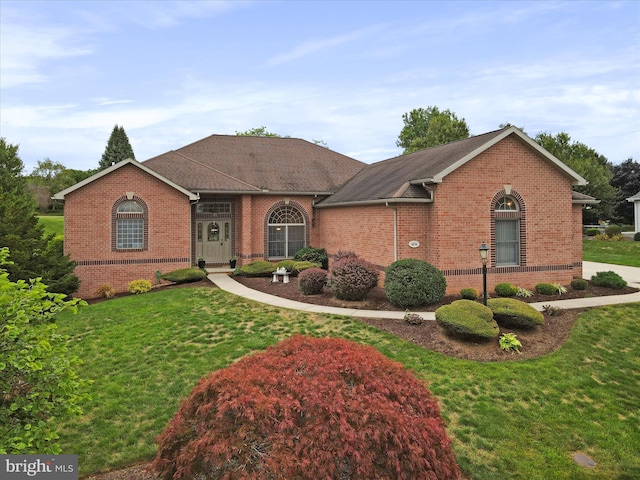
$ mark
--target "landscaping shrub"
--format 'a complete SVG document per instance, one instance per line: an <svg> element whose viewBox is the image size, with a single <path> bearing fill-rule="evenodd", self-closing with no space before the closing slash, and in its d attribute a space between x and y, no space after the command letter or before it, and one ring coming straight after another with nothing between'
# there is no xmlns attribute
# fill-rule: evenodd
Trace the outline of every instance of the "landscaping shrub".
<svg viewBox="0 0 640 480"><path fill-rule="evenodd" d="M610 225L605 228L605 232L603 233L609 237L613 237L619 235L621 235L622 231L621 227L617 225Z"/></svg>
<svg viewBox="0 0 640 480"><path fill-rule="evenodd" d="M592 276L591 281L594 285L617 289L623 288L628 284L625 280L616 273L612 271L605 271L601 272L597 272L596 275Z"/></svg>
<svg viewBox="0 0 640 480"><path fill-rule="evenodd" d="M528 304L519 300L508 298L497 298L488 300L487 305L493 313L493 317L500 326L513 327L530 328L544 324L544 315Z"/></svg>
<svg viewBox="0 0 640 480"><path fill-rule="evenodd" d="M311 268L320 268L322 264L309 261L296 261L293 265L292 269L295 274L296 274Z"/></svg>
<svg viewBox="0 0 640 480"><path fill-rule="evenodd" d="M348 258L336 263L332 268L330 282L331 288L337 299L357 301L363 300L368 292L378 284L379 273L373 265L366 261L358 258Z"/></svg>
<svg viewBox="0 0 640 480"><path fill-rule="evenodd" d="M250 277L266 277L270 276L276 270L275 266L270 262L263 260L256 260L258 261L253 261L246 265L241 266L234 271L234 275L238 275Z"/></svg>
<svg viewBox="0 0 640 480"><path fill-rule="evenodd" d="M284 268L288 271L293 271L295 263L297 262L295 260L287 259L288 260L283 260L276 263L274 267L274 270L280 268Z"/></svg>
<svg viewBox="0 0 640 480"><path fill-rule="evenodd" d="M413 308L423 305L436 303L444 296L446 289L446 279L440 271L429 263L415 259L405 259L394 262L386 269L385 274L384 290L391 303L403 308Z"/></svg>
<svg viewBox="0 0 640 480"><path fill-rule="evenodd" d="M419 326L424 324L425 322L424 318L418 314L414 313L410 313L407 309L403 318L406 323L410 325Z"/></svg>
<svg viewBox="0 0 640 480"><path fill-rule="evenodd" d="M273 479L458 479L461 475L437 403L425 385L399 363L389 360L373 348L337 338L310 338L297 335L263 352L249 356L200 380L162 434L157 438L158 450L151 466L163 479L184 478Z"/></svg>
<svg viewBox="0 0 640 480"><path fill-rule="evenodd" d="M463 299L472 300L474 301L478 299L480 294L478 290L474 288L463 288L460 292L460 294Z"/></svg>
<svg viewBox="0 0 640 480"><path fill-rule="evenodd" d="M600 231L598 228L590 228L586 230L586 235L592 237L598 235Z"/></svg>
<svg viewBox="0 0 640 480"><path fill-rule="evenodd" d="M348 258L357 258L357 257L356 253L352 251L348 251L338 250L338 251L333 257L333 261L336 262Z"/></svg>
<svg viewBox="0 0 640 480"><path fill-rule="evenodd" d="M527 298L532 296L533 294L533 292L523 287L518 287L517 291L516 296L521 297Z"/></svg>
<svg viewBox="0 0 640 480"><path fill-rule="evenodd" d="M488 340L499 336L499 329L498 325L494 319L492 310L486 306L476 302L468 300L457 300L448 305L442 306L435 311L436 322L444 329L446 333L466 338L481 340Z"/></svg>
<svg viewBox="0 0 640 480"><path fill-rule="evenodd" d="M521 342L517 339L516 334L512 333L506 333L501 335L499 341L499 345L502 350L507 351L515 351L519 353L522 346Z"/></svg>
<svg viewBox="0 0 640 480"><path fill-rule="evenodd" d="M299 274L299 287L303 294L308 295L313 295L322 293L324 287L327 281L327 271L317 267L315 268L310 268L303 271Z"/></svg>
<svg viewBox="0 0 640 480"><path fill-rule="evenodd" d="M187 283L199 281L207 277L207 273L199 268L185 268L183 269L178 269L161 275L160 277L161 279L179 284L183 283Z"/></svg>
<svg viewBox="0 0 640 480"><path fill-rule="evenodd" d="M128 292L133 294L148 293L152 288L152 283L147 280L141 279L139 280L135 280L129 283L128 288Z"/></svg>
<svg viewBox="0 0 640 480"><path fill-rule="evenodd" d="M518 287L510 283L499 283L494 288L495 292L498 296L505 297L510 297L515 296L518 292Z"/></svg>
<svg viewBox="0 0 640 480"><path fill-rule="evenodd" d="M633 237L634 241L640 241L640 232L636 232Z"/></svg>
<svg viewBox="0 0 640 480"><path fill-rule="evenodd" d="M557 288L554 284L546 283L540 283L535 286L535 288L536 292L541 294L548 295L553 295L557 294Z"/></svg>
<svg viewBox="0 0 640 480"><path fill-rule="evenodd" d="M115 295L115 291L113 287L109 284L105 283L98 288L95 293L96 297L99 298L112 299Z"/></svg>
<svg viewBox="0 0 640 480"><path fill-rule="evenodd" d="M576 278L571 281L571 285L572 289L577 290L586 290L588 286L588 282L585 280L581 278Z"/></svg>
<svg viewBox="0 0 640 480"><path fill-rule="evenodd" d="M317 248L310 246L304 248L297 251L294 256L294 260L301 261L308 261L319 264L323 269L328 270L328 255L325 248Z"/></svg>

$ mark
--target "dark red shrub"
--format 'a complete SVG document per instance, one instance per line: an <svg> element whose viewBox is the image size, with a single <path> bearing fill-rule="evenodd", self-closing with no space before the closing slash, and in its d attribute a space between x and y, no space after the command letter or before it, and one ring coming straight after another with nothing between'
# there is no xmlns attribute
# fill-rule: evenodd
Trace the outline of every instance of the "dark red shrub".
<svg viewBox="0 0 640 480"><path fill-rule="evenodd" d="M334 265L331 274L330 285L333 292L338 299L359 301L364 299L367 293L378 284L379 274L378 270L371 264L365 260L354 257L348 257L341 260Z"/></svg>
<svg viewBox="0 0 640 480"><path fill-rule="evenodd" d="M327 281L327 271L320 268L311 268L300 272L298 277L299 283L299 287L303 294L308 295L314 295L322 293L324 287Z"/></svg>
<svg viewBox="0 0 640 480"><path fill-rule="evenodd" d="M434 480L457 479L461 476L436 402L424 384L398 363L388 359L372 348L344 340L310 338L297 335L263 352L250 356L201 380L158 439L158 451L151 467L165 479L201 478L212 479L423 479Z"/></svg>
<svg viewBox="0 0 640 480"><path fill-rule="evenodd" d="M334 262L335 263L336 263L344 259L351 258L357 258L357 256L355 252L351 251L338 250L338 252L332 257Z"/></svg>

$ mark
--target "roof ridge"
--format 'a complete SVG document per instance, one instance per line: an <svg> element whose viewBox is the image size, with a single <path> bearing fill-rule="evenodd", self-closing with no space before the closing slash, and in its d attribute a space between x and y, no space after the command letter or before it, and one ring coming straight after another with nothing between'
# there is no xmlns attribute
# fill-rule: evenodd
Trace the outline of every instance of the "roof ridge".
<svg viewBox="0 0 640 480"><path fill-rule="evenodd" d="M196 160L191 157L177 151L171 151L174 153L186 159L187 160L197 164L205 168L221 175L228 178L259 191L263 190L262 189L254 185L248 183L224 172L218 170L210 166Z"/></svg>

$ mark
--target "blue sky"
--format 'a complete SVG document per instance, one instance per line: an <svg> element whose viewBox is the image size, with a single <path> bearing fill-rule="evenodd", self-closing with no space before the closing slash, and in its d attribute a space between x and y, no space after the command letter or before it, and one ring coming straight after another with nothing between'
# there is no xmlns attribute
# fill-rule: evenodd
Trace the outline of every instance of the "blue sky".
<svg viewBox="0 0 640 480"><path fill-rule="evenodd" d="M563 130L616 163L640 156L640 1L466 1L356 2L329 1L239 2L179 1L26 1L0 0L0 136L19 147L28 174L40 159L49 158L73 169L96 168L115 123L124 126L138 160L144 160L213 134L229 134L261 126L282 135L324 141L329 148L369 163L401 154L395 142L403 125L402 114L418 107L438 106L465 118L473 135L495 130L505 121L523 127L531 137L543 130L554 134Z"/></svg>

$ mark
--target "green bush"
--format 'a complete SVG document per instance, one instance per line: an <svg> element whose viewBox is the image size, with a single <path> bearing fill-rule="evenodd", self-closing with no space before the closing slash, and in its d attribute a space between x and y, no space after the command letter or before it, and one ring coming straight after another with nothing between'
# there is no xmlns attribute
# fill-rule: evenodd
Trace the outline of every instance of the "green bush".
<svg viewBox="0 0 640 480"><path fill-rule="evenodd" d="M375 267L370 263L358 258L346 258L335 264L331 272L330 286L336 297L343 300L359 301L363 300L368 292L378 285L379 273Z"/></svg>
<svg viewBox="0 0 640 480"><path fill-rule="evenodd" d="M267 277L271 275L275 270L275 265L270 262L263 260L257 260L238 268L234 271L234 275L238 275L250 277Z"/></svg>
<svg viewBox="0 0 640 480"><path fill-rule="evenodd" d="M494 290L497 295L503 297L511 297L515 296L518 292L518 287L510 283L500 283L495 286Z"/></svg>
<svg viewBox="0 0 640 480"><path fill-rule="evenodd" d="M536 292L540 294L549 295L553 295L558 293L556 285L548 283L540 283L535 286L535 288Z"/></svg>
<svg viewBox="0 0 640 480"><path fill-rule="evenodd" d="M321 268L321 264L309 261L298 261L293 264L292 268L295 274L296 272L296 274L311 268Z"/></svg>
<svg viewBox="0 0 640 480"><path fill-rule="evenodd" d="M480 294L478 290L474 288L463 288L460 292L460 294L463 299L472 300L474 301L478 299Z"/></svg>
<svg viewBox="0 0 640 480"><path fill-rule="evenodd" d="M588 228L590 229L586 229L586 235L592 237L593 237L599 234L600 230L597 228Z"/></svg>
<svg viewBox="0 0 640 480"><path fill-rule="evenodd" d="M294 260L301 261L309 261L315 263L320 264L323 269L328 270L328 255L325 248L317 248L310 246L304 248L297 251L294 256Z"/></svg>
<svg viewBox="0 0 640 480"><path fill-rule="evenodd" d="M544 324L544 315L528 304L519 300L508 298L497 298L488 300L487 305L493 313L493 317L499 325L509 327L531 328L540 325Z"/></svg>
<svg viewBox="0 0 640 480"><path fill-rule="evenodd" d="M605 271L601 272L597 272L596 275L592 276L591 281L594 285L617 289L623 288L628 284L625 280L616 273L612 271Z"/></svg>
<svg viewBox="0 0 640 480"><path fill-rule="evenodd" d="M476 302L469 300L457 300L448 305L442 306L435 311L436 322L444 329L447 334L473 339L488 340L499 336L499 326L493 318L493 312L488 307Z"/></svg>
<svg viewBox="0 0 640 480"><path fill-rule="evenodd" d="M128 292L133 294L148 293L152 288L152 284L149 280L141 279L139 280L135 280L129 283L128 288Z"/></svg>
<svg viewBox="0 0 640 480"><path fill-rule="evenodd" d="M323 289L327 282L327 271L316 267L312 268L306 269L299 274L299 287L303 294L308 295L314 295L322 293Z"/></svg>
<svg viewBox="0 0 640 480"><path fill-rule="evenodd" d="M391 303L402 308L414 308L423 305L436 303L444 296L446 289L446 279L440 271L429 263L415 259L405 259L394 262L386 269L385 274L384 290Z"/></svg>
<svg viewBox="0 0 640 480"><path fill-rule="evenodd" d="M207 276L206 272L198 268L185 268L183 269L178 269L161 275L160 277L161 279L179 284L199 281L203 279Z"/></svg>
<svg viewBox="0 0 640 480"><path fill-rule="evenodd" d="M571 287L575 290L585 290L588 286L588 282L585 280L581 278L576 278L571 281Z"/></svg>
<svg viewBox="0 0 640 480"><path fill-rule="evenodd" d="M634 241L640 241L640 232L636 232L633 237Z"/></svg>
<svg viewBox="0 0 640 480"><path fill-rule="evenodd" d="M610 225L605 228L605 234L609 237L613 237L621 234L622 232L622 228L617 225Z"/></svg>
<svg viewBox="0 0 640 480"><path fill-rule="evenodd" d="M274 269L283 268L284 268L288 271L293 271L296 261L291 259L287 259L278 262L275 264Z"/></svg>

